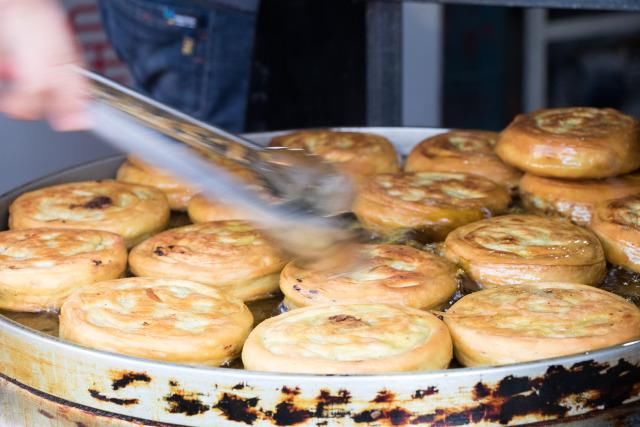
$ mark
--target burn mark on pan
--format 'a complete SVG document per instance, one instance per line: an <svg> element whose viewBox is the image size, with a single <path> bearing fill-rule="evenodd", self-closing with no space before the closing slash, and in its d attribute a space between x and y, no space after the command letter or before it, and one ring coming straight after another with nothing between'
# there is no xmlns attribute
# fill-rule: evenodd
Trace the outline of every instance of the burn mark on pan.
<svg viewBox="0 0 640 427"><path fill-rule="evenodd" d="M257 398L245 398L232 394L224 393L217 403L213 408L220 410L225 417L231 421L242 422L250 425L254 423L258 417L259 410L256 409L259 399Z"/></svg>
<svg viewBox="0 0 640 427"><path fill-rule="evenodd" d="M170 413L182 413L186 415L191 416L203 413L209 410L209 406L204 404L197 398L187 396L178 393L175 393L165 396L164 400L170 404L168 409Z"/></svg>
<svg viewBox="0 0 640 427"><path fill-rule="evenodd" d="M139 402L139 399L135 398L128 399L122 398L109 397L101 393L97 390L93 389L88 389L88 391L93 398L100 401L107 402L122 406L126 406L140 403Z"/></svg>
<svg viewBox="0 0 640 427"><path fill-rule="evenodd" d="M29 394L29 399L40 399L48 404L55 405L58 409L58 414L64 415L68 410L72 409L77 411L81 411L94 420L94 417L123 421L130 424L141 425L152 427L188 427L186 426L177 424L158 422L111 412L83 405L60 398L40 391L19 382L0 373L0 382L5 381ZM86 423L75 421L76 427L88 427Z"/></svg>
<svg viewBox="0 0 640 427"><path fill-rule="evenodd" d="M374 410L366 410L352 417L353 421L357 423L376 423L378 424L384 422L390 425L405 425L409 424L412 414L403 408L397 407L389 410L372 409Z"/></svg>
<svg viewBox="0 0 640 427"><path fill-rule="evenodd" d="M242 382L237 384L232 387L232 390L241 390L245 388L246 386L246 384Z"/></svg>
<svg viewBox="0 0 640 427"><path fill-rule="evenodd" d="M488 396L491 392L491 390L484 383L480 382L478 382L474 387L472 392L472 396L473 400L479 400L484 398Z"/></svg>
<svg viewBox="0 0 640 427"><path fill-rule="evenodd" d="M185 390L178 388L178 384L175 380L171 380L169 383L171 390L169 394L164 397L164 400L169 404L167 410L171 413L181 413L190 416L201 414L208 411L210 407L202 402L199 397L200 393L186 392Z"/></svg>
<svg viewBox="0 0 640 427"><path fill-rule="evenodd" d="M317 425L327 420L350 420L357 424L394 425L426 425L441 426L477 423L508 424L527 416L532 416L537 420L568 418L572 407L578 407L582 410L601 410L615 407L640 393L640 366L621 359L614 364L600 363L590 360L569 366L551 365L543 375L538 377L508 376L496 383L479 382L468 392L474 401L465 406L442 406L430 413L417 413L404 408L406 401L399 399L387 390L380 391L370 402L368 407L360 411L350 411L348 407L352 400L351 394L345 389L334 392L324 389L313 399L303 398L298 387L284 386L280 388L281 398L273 407L260 407L258 397L246 397L227 392L223 393L213 407L229 420L248 425L264 420L279 426L290 426L312 421ZM177 382L172 381L172 393L166 400L174 404L177 412L193 415L207 411L209 407L196 398L179 390ZM424 387L411 394L411 400L420 399L439 393L436 387ZM240 393L247 389L243 384L243 389L237 388Z"/></svg>
<svg viewBox="0 0 640 427"><path fill-rule="evenodd" d="M344 389L338 390L337 394L333 395L330 391L322 389L316 399L315 418L341 418L348 414L345 408L340 405L345 405L351 402L351 395L349 391Z"/></svg>
<svg viewBox="0 0 640 427"><path fill-rule="evenodd" d="M507 424L518 417L533 415L542 418L561 418L567 416L571 408L571 402L578 402L584 409L606 409L621 405L624 401L637 394L640 386L640 367L621 359L615 365L611 366L591 360L575 364L568 368L558 365L553 365L548 368L544 376L531 378L507 376L494 386L478 382L472 390L472 397L479 402L475 405L459 408L442 408L433 413L416 416L410 421L415 424L430 423L437 425L448 425L483 422Z"/></svg>
<svg viewBox="0 0 640 427"><path fill-rule="evenodd" d="M395 400L395 395L391 392L385 389L380 391L379 391L376 396L371 402L378 403L384 403L391 402Z"/></svg>
<svg viewBox="0 0 640 427"><path fill-rule="evenodd" d="M125 372L113 379L112 385L112 389L115 391L128 386L133 383L138 382L148 383L151 382L151 378L145 373L135 372Z"/></svg>
<svg viewBox="0 0 640 427"><path fill-rule="evenodd" d="M349 391L344 389L339 389L336 395L332 395L329 390L322 389L319 394L316 398L317 401L328 405L345 404L350 403L351 399L351 395Z"/></svg>
<svg viewBox="0 0 640 427"><path fill-rule="evenodd" d="M293 402L284 401L276 405L276 411L273 413L272 418L276 425L281 426L292 426L304 422L313 416L314 414L310 411L297 407Z"/></svg>
<svg viewBox="0 0 640 427"><path fill-rule="evenodd" d="M282 394L291 395L295 396L300 394L300 389L301 388L297 387L292 388L287 386L283 386L281 389Z"/></svg>
<svg viewBox="0 0 640 427"><path fill-rule="evenodd" d="M416 400L425 398L425 397L433 395L438 393L439 391L436 386L431 386L425 389L419 389L414 392L411 397L412 399L416 399Z"/></svg>

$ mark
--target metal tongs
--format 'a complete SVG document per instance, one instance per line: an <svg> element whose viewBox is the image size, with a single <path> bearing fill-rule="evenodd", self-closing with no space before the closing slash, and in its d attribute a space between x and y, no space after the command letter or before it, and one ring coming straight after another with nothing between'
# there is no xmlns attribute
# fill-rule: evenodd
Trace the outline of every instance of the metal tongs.
<svg viewBox="0 0 640 427"><path fill-rule="evenodd" d="M350 211L353 194L353 190L349 179L330 165L303 151L280 148L265 148L250 140L197 120L92 72L78 70L91 81L92 95L93 132L123 151L137 155L146 162L167 170L203 191L206 195L244 209L254 223L263 229L286 250L303 258L318 258L339 243L351 240L352 234L336 215ZM209 161L197 152L210 152L234 161L251 170L259 177L269 197L265 199L220 167Z"/></svg>

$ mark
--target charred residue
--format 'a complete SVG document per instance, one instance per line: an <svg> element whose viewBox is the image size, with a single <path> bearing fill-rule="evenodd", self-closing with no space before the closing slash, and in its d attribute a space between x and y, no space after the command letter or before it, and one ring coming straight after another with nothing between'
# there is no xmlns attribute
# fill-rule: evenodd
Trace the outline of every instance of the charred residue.
<svg viewBox="0 0 640 427"><path fill-rule="evenodd" d="M150 383L151 379L146 373L142 372L124 372L115 375L113 379L112 385L112 389L115 391L126 387L133 383L139 382L146 383Z"/></svg>
<svg viewBox="0 0 640 427"><path fill-rule="evenodd" d="M349 391L345 389L340 389L336 394L332 394L329 390L322 389L317 397L315 398L316 404L314 416L317 418L326 418L343 417L347 412L343 405L350 404L352 396Z"/></svg>
<svg viewBox="0 0 640 427"><path fill-rule="evenodd" d="M90 209L102 209L113 205L113 201L110 197L106 196L97 196L83 204L74 204L70 205L71 209L79 208Z"/></svg>
<svg viewBox="0 0 640 427"><path fill-rule="evenodd" d="M154 254L158 256L166 256L167 254L163 246L157 246L153 251Z"/></svg>
<svg viewBox="0 0 640 427"><path fill-rule="evenodd" d="M476 383L472 391L472 396L473 400L479 400L484 398L488 396L491 392L491 391L488 386L481 382L477 382L479 383Z"/></svg>
<svg viewBox="0 0 640 427"><path fill-rule="evenodd" d="M246 424L253 424L256 420L260 411L256 408L259 400L258 398L246 398L233 394L225 393L218 401L214 408L220 410L225 417L231 421L242 422Z"/></svg>
<svg viewBox="0 0 640 427"><path fill-rule="evenodd" d="M313 416L313 412L297 407L293 402L283 401L276 405L276 411L270 416L276 425L281 426L292 426L304 422Z"/></svg>
<svg viewBox="0 0 640 427"><path fill-rule="evenodd" d="M305 398L298 387L286 386L280 387L281 397L274 407L261 408L259 398L241 396L247 384L241 383L232 388L240 394L225 392L212 407L220 411L228 420L251 426L262 419L280 426L291 426L313 421L314 425L320 425L328 420L348 419L357 424L371 424L383 426L406 425L422 425L445 426L478 423L509 424L521 417L528 416L541 420L568 416L573 405L589 411L617 407L640 391L640 367L621 359L614 364L599 363L592 360L575 364L569 367L558 365L550 366L544 375L538 377L508 376L496 383L478 382L469 392L473 401L467 406L441 406L431 412L417 413L404 407L407 401L400 399L388 390L380 390L371 400L367 409L352 412L349 407L353 397L347 389L335 391L323 389L314 398ZM173 405L174 411L192 415L206 412L209 408L193 395L177 392L177 382L171 381L173 393L165 399ZM439 393L438 388L425 386L411 394L411 400L422 399ZM113 401L105 395L102 400Z"/></svg>
<svg viewBox="0 0 640 427"><path fill-rule="evenodd" d="M171 413L181 413L190 416L201 414L209 410L209 406L205 404L200 400L199 393L188 392L178 387L178 383L172 379L169 383L171 388L170 393L163 398L169 404L167 410Z"/></svg>
<svg viewBox="0 0 640 427"><path fill-rule="evenodd" d="M109 397L101 393L97 390L93 389L88 389L88 391L93 398L100 401L111 403L122 406L134 405L139 403L139 399L135 398L129 398L131 399L123 398Z"/></svg>
<svg viewBox="0 0 640 427"><path fill-rule="evenodd" d="M287 395L294 395L292 396L299 395L300 393L300 388L296 386L297 387L293 387L283 386L281 389L281 393Z"/></svg>
<svg viewBox="0 0 640 427"><path fill-rule="evenodd" d="M241 390L245 388L246 386L246 384L242 382L241 382L239 383L238 383L232 387L232 390Z"/></svg>
<svg viewBox="0 0 640 427"><path fill-rule="evenodd" d="M539 418L562 418L569 414L572 402L578 402L582 408L594 410L611 408L621 405L624 401L637 394L640 383L640 367L621 359L613 366L591 360L574 364L569 369L559 365L551 365L542 377L525 377L507 376L493 386L479 382L472 389L472 396L478 403L474 405L461 408L442 408L433 413L416 416L410 421L415 424L456 425L468 423L487 422L508 424L518 417L533 415Z"/></svg>
<svg viewBox="0 0 640 427"><path fill-rule="evenodd" d="M407 425L411 420L412 414L408 411L400 407L396 407L388 410L374 409L370 410L366 410L352 417L353 421L357 423L374 423L379 424L384 423L390 425Z"/></svg>
<svg viewBox="0 0 640 427"><path fill-rule="evenodd" d="M317 401L323 403L327 405L333 405L346 404L350 403L351 399L351 395L349 391L344 389L338 390L337 394L333 394L328 390L322 389L319 394L316 398Z"/></svg>
<svg viewBox="0 0 640 427"><path fill-rule="evenodd" d="M424 389L419 389L414 392L411 397L412 399L416 400L425 398L425 397L433 395L438 393L439 391L436 386L431 386Z"/></svg>
<svg viewBox="0 0 640 427"><path fill-rule="evenodd" d="M371 402L378 403L386 403L391 402L395 400L395 394L391 392L388 390L384 389L384 390L379 391L375 397Z"/></svg>

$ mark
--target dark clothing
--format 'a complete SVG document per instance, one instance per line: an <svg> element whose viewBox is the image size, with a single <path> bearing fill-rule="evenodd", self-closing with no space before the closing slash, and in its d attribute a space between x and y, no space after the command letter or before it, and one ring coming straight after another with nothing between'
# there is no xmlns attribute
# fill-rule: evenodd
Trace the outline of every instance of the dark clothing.
<svg viewBox="0 0 640 427"><path fill-rule="evenodd" d="M250 78L250 70L258 0L102 0L100 5L104 27L117 54L128 65L134 80L135 88L159 101L204 121L235 131L243 131Z"/></svg>

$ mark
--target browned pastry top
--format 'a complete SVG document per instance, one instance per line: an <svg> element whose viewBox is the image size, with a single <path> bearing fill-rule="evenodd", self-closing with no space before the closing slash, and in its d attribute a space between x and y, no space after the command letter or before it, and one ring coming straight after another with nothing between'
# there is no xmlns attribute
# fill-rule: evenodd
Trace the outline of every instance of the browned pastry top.
<svg viewBox="0 0 640 427"><path fill-rule="evenodd" d="M392 144L384 137L375 134L359 132L348 132L324 130L307 130L279 136L272 139L270 146L275 147L284 147L296 149L304 149L310 153L315 154L332 163L337 163L341 169L359 179L365 176L378 173L387 173L399 171L398 157Z"/></svg>

